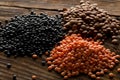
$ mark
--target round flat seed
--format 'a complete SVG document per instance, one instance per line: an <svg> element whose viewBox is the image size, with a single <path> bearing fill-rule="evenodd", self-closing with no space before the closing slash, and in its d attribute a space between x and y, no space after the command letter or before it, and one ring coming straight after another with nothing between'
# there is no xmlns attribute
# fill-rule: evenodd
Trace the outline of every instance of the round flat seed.
<svg viewBox="0 0 120 80"><path fill-rule="evenodd" d="M46 62L47 61L43 60L41 62L42 66L45 66Z"/></svg>
<svg viewBox="0 0 120 80"><path fill-rule="evenodd" d="M12 64L11 66L11 63L7 63L7 68L11 68Z"/></svg>
<svg viewBox="0 0 120 80"><path fill-rule="evenodd" d="M14 74L13 76L13 80L17 80L17 76Z"/></svg>

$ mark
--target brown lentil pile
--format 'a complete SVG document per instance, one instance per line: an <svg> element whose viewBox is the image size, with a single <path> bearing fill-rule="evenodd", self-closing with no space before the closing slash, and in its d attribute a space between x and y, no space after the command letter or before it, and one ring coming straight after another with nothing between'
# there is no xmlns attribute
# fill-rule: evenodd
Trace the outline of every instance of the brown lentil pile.
<svg viewBox="0 0 120 80"><path fill-rule="evenodd" d="M92 40L84 39L78 34L73 34L70 36L66 36L64 40L61 41L59 45L54 48L50 53L50 58L49 56L46 60L48 65L48 70L52 70L53 69L57 72L64 76L64 79L66 79L73 76L79 75L79 73L83 73L88 75L92 78L98 79L99 77L100 79L100 75L104 75L104 73L108 72L108 70L113 68L115 65L115 64L119 62L117 59L118 58L120 58L120 56L115 54L116 53L112 52L108 49L106 49L103 45L99 45L102 43L100 42L96 42Z"/></svg>
<svg viewBox="0 0 120 80"><path fill-rule="evenodd" d="M93 40L99 40L103 41L108 38L112 38L112 41L111 42L116 44L117 42L118 44L118 40L117 38L120 33L120 22L117 20L109 16L109 14L105 11L104 10L97 7L96 4L91 4L91 3L87 1L88 2L85 2L81 0L80 3L80 5L76 5L75 7L72 7L68 9L64 9L63 13L62 11L61 13L64 19L63 18L63 22L64 28L68 30L68 35L72 33L79 33L83 36L81 37L88 37L86 38L91 37L95 39Z"/></svg>

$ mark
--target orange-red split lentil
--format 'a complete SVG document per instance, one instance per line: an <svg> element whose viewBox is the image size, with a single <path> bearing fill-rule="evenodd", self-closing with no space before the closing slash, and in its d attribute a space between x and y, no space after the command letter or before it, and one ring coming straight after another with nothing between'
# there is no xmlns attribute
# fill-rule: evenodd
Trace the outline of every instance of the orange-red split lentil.
<svg viewBox="0 0 120 80"><path fill-rule="evenodd" d="M88 75L93 78L98 79L100 75L104 75L105 72L108 72L109 69L113 68L118 61L117 58L119 58L119 55L115 56L117 55L115 53L110 51L110 50L105 48L100 42L95 42L92 40L87 39L83 39L79 34L73 34L70 36L66 36L64 40L61 41L59 45L54 48L50 53L50 58L49 56L46 60L49 66L48 65L48 70L52 70L52 69L61 74L66 79L73 76L79 75L79 73L83 73Z"/></svg>
<svg viewBox="0 0 120 80"><path fill-rule="evenodd" d="M32 57L33 59L37 59L39 57L35 54L33 54Z"/></svg>
<svg viewBox="0 0 120 80"><path fill-rule="evenodd" d="M37 78L37 76L36 75L32 75L32 80L36 80Z"/></svg>

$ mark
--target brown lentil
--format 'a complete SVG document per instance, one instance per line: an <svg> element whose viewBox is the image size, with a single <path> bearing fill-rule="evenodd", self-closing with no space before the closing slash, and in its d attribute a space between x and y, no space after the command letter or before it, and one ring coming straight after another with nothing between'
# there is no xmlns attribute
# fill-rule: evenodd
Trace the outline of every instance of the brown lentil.
<svg viewBox="0 0 120 80"><path fill-rule="evenodd" d="M120 68L118 68L117 71L118 72L120 73Z"/></svg>
<svg viewBox="0 0 120 80"><path fill-rule="evenodd" d="M112 78L115 76L113 73L109 73L109 77Z"/></svg>
<svg viewBox="0 0 120 80"><path fill-rule="evenodd" d="M96 80L101 80L101 78L100 77L96 77Z"/></svg>
<svg viewBox="0 0 120 80"><path fill-rule="evenodd" d="M92 4L88 1L84 2L85 1L80 1L80 5L77 5L68 9L66 9L62 12L61 13L62 17L63 15L63 27L65 27L68 31L68 35L72 34L73 33L77 33L81 34L82 37L88 37L86 38L91 37L95 39L93 40L99 40L104 41L109 38L112 38L112 41L110 41L114 44L118 44L118 41L117 36L120 35L120 22L117 20L111 17L110 17L108 13L102 9L98 8L96 4Z"/></svg>

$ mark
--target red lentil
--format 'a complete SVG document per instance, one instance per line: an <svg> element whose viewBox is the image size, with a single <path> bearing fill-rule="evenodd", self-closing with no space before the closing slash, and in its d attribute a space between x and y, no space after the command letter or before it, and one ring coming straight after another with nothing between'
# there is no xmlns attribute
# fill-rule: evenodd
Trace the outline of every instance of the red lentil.
<svg viewBox="0 0 120 80"><path fill-rule="evenodd" d="M35 54L33 54L32 57L33 59L37 59L39 57Z"/></svg>
<svg viewBox="0 0 120 80"><path fill-rule="evenodd" d="M52 70L52 69L56 71L57 72L61 73L62 77L63 75L65 79L70 78L68 77L79 75L79 73L83 73L88 75L93 78L95 78L95 79L101 75L104 75L105 72L108 72L108 70L113 68L118 61L117 58L120 58L113 52L112 52L108 49L106 49L102 44L101 46L101 42L95 42L92 40L87 39L83 39L79 34L73 34L70 36L66 36L65 39L60 42L60 45L56 46L50 53L50 58L49 56L46 60L49 65L48 68L48 70ZM96 74L93 73L96 72ZM109 75L111 75L110 73Z"/></svg>
<svg viewBox="0 0 120 80"><path fill-rule="evenodd" d="M32 75L32 80L36 80L37 78L37 76L36 75Z"/></svg>

